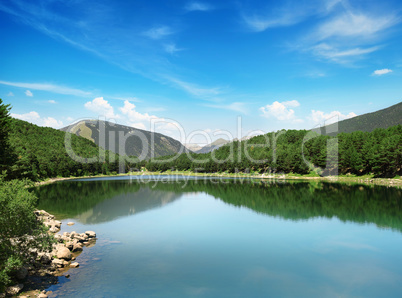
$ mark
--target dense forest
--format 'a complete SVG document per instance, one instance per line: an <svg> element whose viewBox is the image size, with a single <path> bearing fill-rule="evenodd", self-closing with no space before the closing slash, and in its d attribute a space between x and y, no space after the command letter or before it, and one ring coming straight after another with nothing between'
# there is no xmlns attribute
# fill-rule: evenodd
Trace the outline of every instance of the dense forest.
<svg viewBox="0 0 402 298"><path fill-rule="evenodd" d="M7 178L28 178L35 181L50 177L74 177L102 174L110 174L144 168L150 171L160 171L173 170L215 173L234 173L239 172L262 173L289 173L323 175L351 174L358 175L372 174L378 177L392 177L402 174L402 124L386 128L378 128L370 132L357 131L350 133L341 133L334 137L322 135L316 132L304 130L284 130L254 137L248 140L231 142L209 153L195 153L189 152L140 161L132 158L135 162L127 163L124 158L110 151L106 151L88 139L51 128L37 126L24 121L9 117L7 111L3 109L1 118L3 131L7 126L9 133L0 139L2 144L0 170L7 170ZM77 155L81 157L80 161L72 159L67 152L71 149ZM66 136L71 138L71 148L65 145Z"/></svg>
<svg viewBox="0 0 402 298"><path fill-rule="evenodd" d="M386 128L397 125L402 125L402 102L384 109L369 113L353 117L353 118L343 120L333 124L331 124L314 130L320 131L321 134L335 136L340 133L349 133L357 131L370 132L377 128Z"/></svg>
<svg viewBox="0 0 402 298"><path fill-rule="evenodd" d="M183 170L190 170L200 172L226 172L233 173L237 172L282 173L289 173L308 174L315 171L318 175L351 174L359 175L372 174L378 177L393 177L401 174L402 154L402 125L397 125L386 129L378 128L371 132L364 132L358 131L350 133L342 133L335 137L325 136L318 133L304 130L289 130L257 136L246 141L230 143L216 150L206 154L199 154L193 153L162 157L139 163L137 167L145 167L150 171Z"/></svg>

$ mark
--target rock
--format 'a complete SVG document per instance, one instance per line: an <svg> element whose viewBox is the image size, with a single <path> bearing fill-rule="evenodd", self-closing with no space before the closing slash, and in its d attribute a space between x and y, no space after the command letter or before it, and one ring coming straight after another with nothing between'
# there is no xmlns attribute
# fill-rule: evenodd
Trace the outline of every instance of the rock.
<svg viewBox="0 0 402 298"><path fill-rule="evenodd" d="M49 230L49 232L53 233L57 233L60 229L54 226L52 226Z"/></svg>
<svg viewBox="0 0 402 298"><path fill-rule="evenodd" d="M73 262L75 263L71 263L70 266L72 268L78 268L79 267L79 263L77 262Z"/></svg>
<svg viewBox="0 0 402 298"><path fill-rule="evenodd" d="M70 235L70 233L66 232L64 232L63 235L63 237L69 237Z"/></svg>
<svg viewBox="0 0 402 298"><path fill-rule="evenodd" d="M74 239L76 239L80 242L84 242L87 240L83 237L79 236L75 235L77 236L74 236Z"/></svg>
<svg viewBox="0 0 402 298"><path fill-rule="evenodd" d="M28 272L27 268L23 267L19 269L16 274L16 278L20 280L26 279L24 278L27 276Z"/></svg>
<svg viewBox="0 0 402 298"><path fill-rule="evenodd" d="M68 248L64 247L62 247L62 246L58 248L57 253L57 258L61 259L70 260L72 256L70 250Z"/></svg>
<svg viewBox="0 0 402 298"><path fill-rule="evenodd" d="M55 220L54 222L54 226L60 229L61 227L61 223L62 225L61 221Z"/></svg>
<svg viewBox="0 0 402 298"><path fill-rule="evenodd" d="M74 225L76 223L72 222L68 222L67 225L70 226Z"/></svg>
<svg viewBox="0 0 402 298"><path fill-rule="evenodd" d="M69 262L67 261L63 261L63 265L66 266L70 265L69 264Z"/></svg>
<svg viewBox="0 0 402 298"><path fill-rule="evenodd" d="M46 298L49 296L43 293L40 294L36 297L41 298Z"/></svg>
<svg viewBox="0 0 402 298"><path fill-rule="evenodd" d="M23 288L24 286L23 284L19 284L17 285L11 286L7 288L6 289L6 293L10 295L14 295L18 294Z"/></svg>
<svg viewBox="0 0 402 298"><path fill-rule="evenodd" d="M51 262L57 267L60 268L64 266L64 261L60 259L55 259Z"/></svg>
<svg viewBox="0 0 402 298"><path fill-rule="evenodd" d="M66 274L65 276L66 278L70 278L70 274Z"/></svg>
<svg viewBox="0 0 402 298"><path fill-rule="evenodd" d="M95 238L96 237L96 233L93 231L86 231L85 234L88 235L89 238Z"/></svg>
<svg viewBox="0 0 402 298"><path fill-rule="evenodd" d="M71 251L73 250L74 244L74 243L70 241L66 243L66 247Z"/></svg>
<svg viewBox="0 0 402 298"><path fill-rule="evenodd" d="M84 250L83 249L83 244L79 242L75 244L74 244L72 252L76 252Z"/></svg>

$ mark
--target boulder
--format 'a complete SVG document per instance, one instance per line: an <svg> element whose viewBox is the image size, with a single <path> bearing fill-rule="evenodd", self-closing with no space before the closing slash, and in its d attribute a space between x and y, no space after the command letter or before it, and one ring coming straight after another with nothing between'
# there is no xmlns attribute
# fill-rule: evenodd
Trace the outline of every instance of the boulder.
<svg viewBox="0 0 402 298"><path fill-rule="evenodd" d="M74 239L76 239L80 242L83 242L87 240L85 238L81 236L76 235L75 234Z"/></svg>
<svg viewBox="0 0 402 298"><path fill-rule="evenodd" d="M76 223L72 222L68 222L67 225L70 226L74 225Z"/></svg>
<svg viewBox="0 0 402 298"><path fill-rule="evenodd" d="M79 263L77 262L73 262L75 263L71 263L70 266L72 268L78 268L79 267Z"/></svg>
<svg viewBox="0 0 402 298"><path fill-rule="evenodd" d="M53 226L48 230L52 233L57 233L60 229L54 226Z"/></svg>
<svg viewBox="0 0 402 298"><path fill-rule="evenodd" d="M24 285L23 284L19 284L17 285L11 286L7 288L6 289L6 293L10 295L16 295L23 289Z"/></svg>
<svg viewBox="0 0 402 298"><path fill-rule="evenodd" d="M57 253L57 258L61 259L70 260L72 256L70 250L67 248L62 246L58 248Z"/></svg>
<svg viewBox="0 0 402 298"><path fill-rule="evenodd" d="M71 251L73 250L74 244L72 241L70 241L66 243L66 247Z"/></svg>
<svg viewBox="0 0 402 298"><path fill-rule="evenodd" d="M96 237L96 233L93 231L86 231L85 234L88 235L89 238L95 238Z"/></svg>
<svg viewBox="0 0 402 298"><path fill-rule="evenodd" d="M74 244L72 252L78 252L83 250L83 244L81 242L77 242L79 243Z"/></svg>
<svg viewBox="0 0 402 298"><path fill-rule="evenodd" d="M64 261L60 259L55 259L51 262L57 267L60 268L64 266Z"/></svg>

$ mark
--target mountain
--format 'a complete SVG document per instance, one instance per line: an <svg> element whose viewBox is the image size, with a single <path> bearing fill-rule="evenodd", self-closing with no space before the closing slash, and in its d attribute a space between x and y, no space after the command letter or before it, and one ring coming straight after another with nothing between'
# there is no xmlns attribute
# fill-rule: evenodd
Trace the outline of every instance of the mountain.
<svg viewBox="0 0 402 298"><path fill-rule="evenodd" d="M68 135L62 131L48 127L41 127L22 120L12 118L10 128L9 142L13 152L14 164L9 172L10 178L27 178L35 180L51 177L62 176L66 177L73 176L91 175L102 173L109 173L112 171L118 171L118 163L114 160L119 160L119 156L108 151L105 152L94 143L82 137L74 135ZM99 159L100 155L105 157L105 161ZM76 159L70 157L74 155Z"/></svg>
<svg viewBox="0 0 402 298"><path fill-rule="evenodd" d="M197 151L195 152L198 153L208 153L219 148L224 145L232 141L229 141L221 138L203 147Z"/></svg>
<svg viewBox="0 0 402 298"><path fill-rule="evenodd" d="M198 150L202 149L202 146L201 146L197 144L193 144L189 143L190 144L184 144L185 147L189 150L193 152L197 152Z"/></svg>
<svg viewBox="0 0 402 298"><path fill-rule="evenodd" d="M168 155L173 155L179 152L184 152L185 148L180 142L172 138L159 133L155 133L148 131L100 120L85 120L63 128L60 130L73 133L79 136L81 136L93 142L103 148L122 155L133 156L137 156L141 160L152 157L156 157Z"/></svg>
<svg viewBox="0 0 402 298"><path fill-rule="evenodd" d="M313 131L319 132L323 135L335 136L339 133L348 133L356 131L370 132L377 128L386 128L400 124L402 124L402 102L387 108L370 113L365 114L348 119L337 122L337 123L314 129Z"/></svg>

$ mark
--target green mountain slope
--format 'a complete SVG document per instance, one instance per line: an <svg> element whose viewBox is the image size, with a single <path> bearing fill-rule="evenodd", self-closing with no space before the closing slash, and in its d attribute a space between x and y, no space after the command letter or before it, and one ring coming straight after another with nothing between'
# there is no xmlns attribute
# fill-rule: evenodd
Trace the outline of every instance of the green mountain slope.
<svg viewBox="0 0 402 298"><path fill-rule="evenodd" d="M353 118L340 121L336 124L329 125L313 130L325 135L334 136L340 133L348 133L356 131L370 132L377 128L386 128L400 124L402 124L402 102L384 109L378 111L357 116Z"/></svg>
<svg viewBox="0 0 402 298"><path fill-rule="evenodd" d="M134 128L105 121L95 120L85 120L61 129L63 131L67 131L86 138L103 148L122 155L133 156L137 156L142 160L152 157L156 157L175 154L178 152L184 152L185 148L180 142L162 134Z"/></svg>
<svg viewBox="0 0 402 298"><path fill-rule="evenodd" d="M110 152L106 152L94 143L82 137L71 135L71 148L76 155L85 159L94 158L94 162L90 163L85 163L76 161L69 156L65 144L66 133L59 130L47 127L40 127L25 121L12 118L9 139L10 145L14 153L14 163L11 176L18 178L25 177L35 180L49 177L64 176L71 176L89 175L109 172L118 170L118 155ZM106 156L106 161L98 160L99 156ZM109 162L110 159L115 162Z"/></svg>

